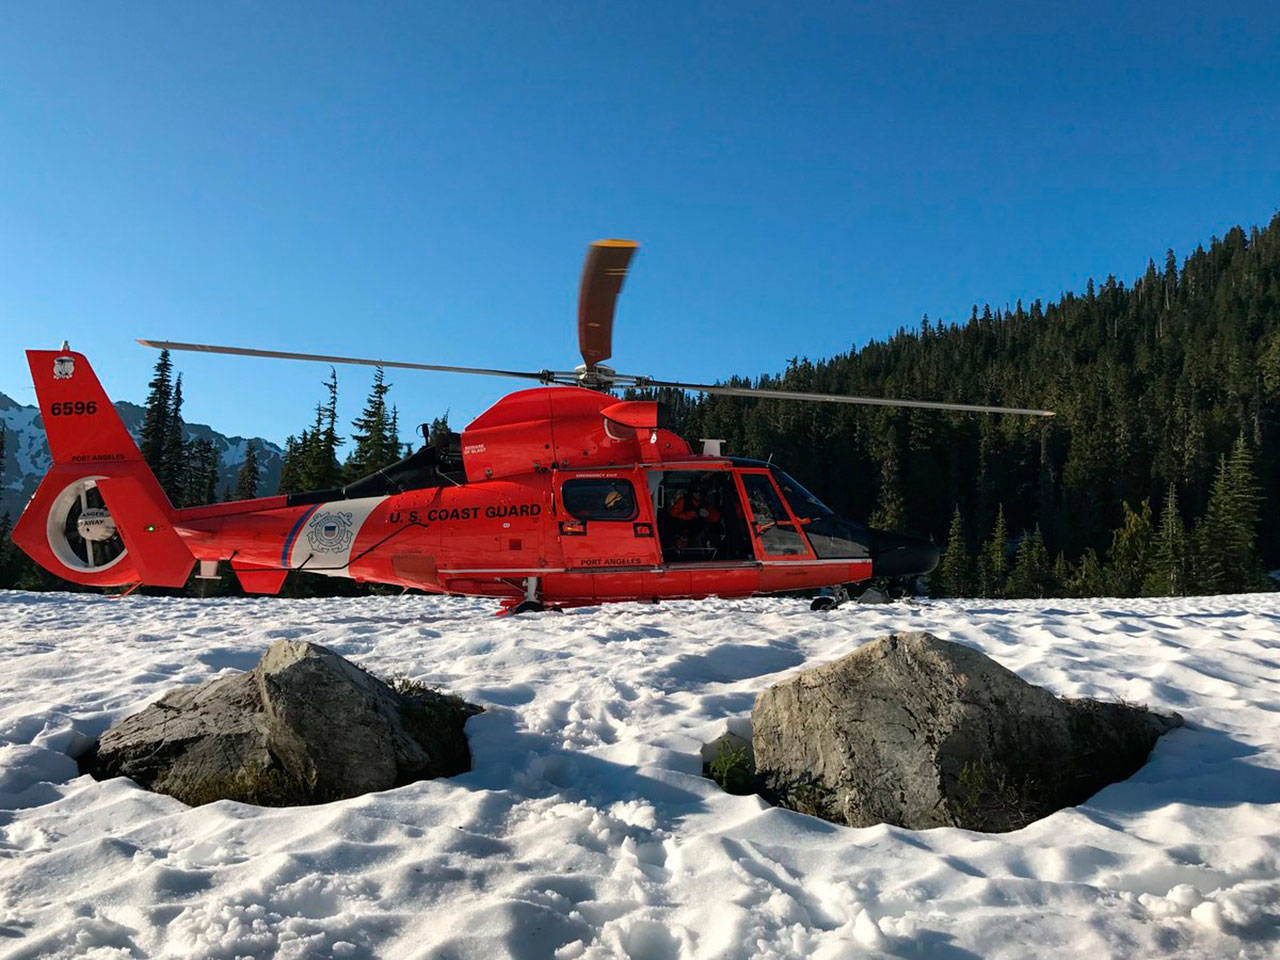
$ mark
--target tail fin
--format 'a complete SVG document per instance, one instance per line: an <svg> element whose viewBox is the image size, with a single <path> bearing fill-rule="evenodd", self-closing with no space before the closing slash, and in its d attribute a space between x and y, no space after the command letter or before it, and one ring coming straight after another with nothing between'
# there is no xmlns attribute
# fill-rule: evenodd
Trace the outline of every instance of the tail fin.
<svg viewBox="0 0 1280 960"><path fill-rule="evenodd" d="M182 586L195 560L172 526L173 508L101 386L86 357L64 348L60 351L27 351L53 465L13 530L12 540L39 564L60 577L85 585L106 586L139 582L159 586Z"/></svg>

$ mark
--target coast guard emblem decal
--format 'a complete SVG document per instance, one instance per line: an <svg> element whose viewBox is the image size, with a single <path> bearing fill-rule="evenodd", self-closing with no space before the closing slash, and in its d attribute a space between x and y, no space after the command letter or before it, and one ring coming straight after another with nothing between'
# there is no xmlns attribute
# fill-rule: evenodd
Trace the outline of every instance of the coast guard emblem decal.
<svg viewBox="0 0 1280 960"><path fill-rule="evenodd" d="M54 379L71 379L74 373L74 358L70 356L59 356L54 359L53 366L53 373Z"/></svg>
<svg viewBox="0 0 1280 960"><path fill-rule="evenodd" d="M352 523L353 517L351 512L318 512L308 523L307 538L313 550L319 553L338 553L348 549L353 539Z"/></svg>

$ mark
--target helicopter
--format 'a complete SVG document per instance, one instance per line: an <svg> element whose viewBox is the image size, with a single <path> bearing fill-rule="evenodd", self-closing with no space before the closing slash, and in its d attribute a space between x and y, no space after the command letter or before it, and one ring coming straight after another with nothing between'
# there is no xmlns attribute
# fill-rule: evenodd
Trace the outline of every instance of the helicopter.
<svg viewBox="0 0 1280 960"><path fill-rule="evenodd" d="M673 388L704 394L1048 417L1053 411L919 400L900 400L683 382L617 373L610 365L615 309L637 242L601 239L588 247L579 289L578 330L582 364L571 371L515 371L152 340L137 342L159 349L518 378L538 384L502 397L463 430L342 488L173 508L83 355L70 349L26 351L53 463L12 531L12 540L42 567L71 582L96 587L182 587L191 575L216 580L225 562L246 594L277 594L292 571L434 592L495 598L504 614L615 602L738 597L820 589L812 608L831 609L849 598L848 586L879 578L906 580L931 572L939 560L938 546L925 539L869 526L837 515L776 464L724 455L714 439L698 450L659 424L657 401L618 399L611 390Z"/></svg>

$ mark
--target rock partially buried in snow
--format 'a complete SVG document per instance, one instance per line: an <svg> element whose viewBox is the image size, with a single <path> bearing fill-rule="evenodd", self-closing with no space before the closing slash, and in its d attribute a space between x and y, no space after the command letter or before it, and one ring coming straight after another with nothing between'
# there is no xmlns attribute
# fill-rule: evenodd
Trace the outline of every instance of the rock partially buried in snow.
<svg viewBox="0 0 1280 960"><path fill-rule="evenodd" d="M752 714L754 758L766 794L780 804L850 826L866 826L882 822L918 829L950 825L991 832L1017 829L1060 808L1080 803L1105 785L1131 776L1144 762L1159 736L1183 722L1178 715L1162 716L1130 704L1063 699L1025 681L977 651L921 632L881 636L841 659L801 673L766 690L757 698Z"/></svg>
<svg viewBox="0 0 1280 960"><path fill-rule="evenodd" d="M308 642L275 641L252 671L172 691L141 712L108 729L80 765L98 779L124 775L144 786L194 805L224 798L277 806L323 802L387 789L417 780L457 774L470 769L470 753L463 730L466 720L481 708L424 688L403 694L325 648Z"/></svg>

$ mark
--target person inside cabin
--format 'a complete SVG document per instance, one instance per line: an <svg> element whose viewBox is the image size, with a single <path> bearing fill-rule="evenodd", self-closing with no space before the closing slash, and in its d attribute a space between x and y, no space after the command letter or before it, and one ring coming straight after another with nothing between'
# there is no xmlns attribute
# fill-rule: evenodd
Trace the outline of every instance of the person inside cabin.
<svg viewBox="0 0 1280 960"><path fill-rule="evenodd" d="M696 479L690 487L668 507L667 514L677 524L676 545L678 549L712 547L720 541L721 511L709 500L707 488L710 478L704 476Z"/></svg>

